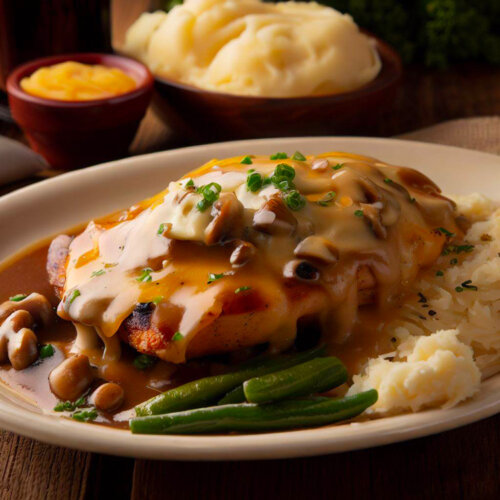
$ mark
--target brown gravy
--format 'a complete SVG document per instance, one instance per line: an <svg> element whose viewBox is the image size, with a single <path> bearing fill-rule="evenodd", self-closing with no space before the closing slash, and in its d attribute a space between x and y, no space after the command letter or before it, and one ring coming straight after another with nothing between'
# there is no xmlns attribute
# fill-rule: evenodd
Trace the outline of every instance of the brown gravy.
<svg viewBox="0 0 500 500"><path fill-rule="evenodd" d="M134 367L133 361L137 353L124 344L121 360L101 365L97 370L100 378L118 383L125 389L125 402L116 414L101 413L95 423L121 428L128 428L128 416L135 405L150 398L159 393L194 379L227 370L227 366L214 361L194 360L184 365L175 365L159 360L151 369L140 371ZM58 400L50 390L48 379L50 371L60 364L69 351L76 334L72 323L58 317L50 327L37 330L37 336L41 344L52 344L56 349L55 355L39 361L27 369L16 371L8 364L0 365L0 380L16 392L43 410L52 411ZM21 293L37 292L46 296L55 308L59 301L48 281L46 266L48 243L44 242L37 245L13 258L0 269L0 302L8 300L11 296ZM375 308L367 307L360 310L360 319L350 340L343 344L332 347L332 353L338 356L347 366L349 373L356 373L368 358L390 350L390 340L383 333L384 318L390 318L391 310L382 315ZM101 353L95 352L95 359L99 357Z"/></svg>

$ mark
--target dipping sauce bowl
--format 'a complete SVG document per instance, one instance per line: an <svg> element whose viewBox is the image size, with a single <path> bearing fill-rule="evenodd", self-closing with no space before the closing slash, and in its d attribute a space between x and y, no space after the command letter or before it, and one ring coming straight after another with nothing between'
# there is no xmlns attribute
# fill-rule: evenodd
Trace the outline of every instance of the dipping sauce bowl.
<svg viewBox="0 0 500 500"><path fill-rule="evenodd" d="M7 78L7 90L11 112L14 119L23 130L32 148L45 157L52 167L59 169L70 170L125 156L150 102L153 90L153 78L150 72L142 63L126 57L111 54L83 53L48 57L35 60L16 68ZM109 66L120 69L136 81L136 87L130 92L100 99L81 101L67 101L43 98L29 94L21 88L20 81L40 68L54 65L66 61L75 61L85 64Z"/></svg>

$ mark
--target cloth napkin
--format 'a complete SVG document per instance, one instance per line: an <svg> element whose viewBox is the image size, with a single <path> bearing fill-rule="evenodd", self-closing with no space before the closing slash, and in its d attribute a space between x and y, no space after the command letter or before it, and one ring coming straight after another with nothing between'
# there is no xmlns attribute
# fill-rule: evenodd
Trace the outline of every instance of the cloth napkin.
<svg viewBox="0 0 500 500"><path fill-rule="evenodd" d="M500 116L492 116L490 117L483 117L460 119L445 122L415 131L397 136L397 138L418 141L435 143L454 146L496 154L500 154Z"/></svg>

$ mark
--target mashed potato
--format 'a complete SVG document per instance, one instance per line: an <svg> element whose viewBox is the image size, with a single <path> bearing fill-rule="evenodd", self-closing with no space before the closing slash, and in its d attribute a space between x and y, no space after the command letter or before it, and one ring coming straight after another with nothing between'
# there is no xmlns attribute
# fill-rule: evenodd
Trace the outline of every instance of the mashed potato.
<svg viewBox="0 0 500 500"><path fill-rule="evenodd" d="M256 0L186 0L183 5L176 7L168 14L164 12L144 13L130 28L126 37L125 52L145 62L154 73L205 89L243 95L287 97L336 93L354 90L374 79L380 70L381 64L371 39L361 33L351 17L335 10L315 3L291 2L272 4Z"/></svg>
<svg viewBox="0 0 500 500"><path fill-rule="evenodd" d="M369 361L362 373L353 377L354 383L349 392L353 394L369 388L376 388L379 392L379 401L369 410L376 414L396 413L410 410L415 411L425 407L450 407L471 396L479 389L480 379L500 371L500 212L492 201L478 194L455 198L460 212L473 222L466 235L464 245L450 248L438 260L435 266L414 284L409 300L402 306L400 316L387 326L387 333L395 338L395 351Z"/></svg>

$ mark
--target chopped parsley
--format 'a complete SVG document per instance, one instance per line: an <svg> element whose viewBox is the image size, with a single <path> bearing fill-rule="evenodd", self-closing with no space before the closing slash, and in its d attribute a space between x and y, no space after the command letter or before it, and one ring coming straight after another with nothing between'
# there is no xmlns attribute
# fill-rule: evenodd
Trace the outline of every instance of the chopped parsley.
<svg viewBox="0 0 500 500"><path fill-rule="evenodd" d="M152 302L157 305L163 301L164 297L162 296L157 296L152 299Z"/></svg>
<svg viewBox="0 0 500 500"><path fill-rule="evenodd" d="M453 233L442 227L440 227L436 229L438 232L448 237L449 238L451 238L455 236L455 233Z"/></svg>
<svg viewBox="0 0 500 500"><path fill-rule="evenodd" d="M54 411L58 412L69 411L73 411L77 408L82 407L86 402L86 397L82 396L74 402L68 401L59 401L53 409Z"/></svg>
<svg viewBox="0 0 500 500"><path fill-rule="evenodd" d="M69 304L72 304L76 298L80 296L81 294L81 292L77 289L75 289L71 294L68 301L69 301Z"/></svg>
<svg viewBox="0 0 500 500"><path fill-rule="evenodd" d="M271 160L288 159L288 155L286 153L282 152L277 152L279 153L272 154L270 157Z"/></svg>
<svg viewBox="0 0 500 500"><path fill-rule="evenodd" d="M444 275L443 271L439 270L437 272L436 270L435 276L444 276Z"/></svg>
<svg viewBox="0 0 500 500"><path fill-rule="evenodd" d="M208 208L216 201L218 200L222 188L220 184L213 182L206 185L202 186L197 189L197 193L198 193L202 196L202 200L199 201L196 205L197 209L201 212L205 211Z"/></svg>
<svg viewBox="0 0 500 500"><path fill-rule="evenodd" d="M175 341L179 341L183 339L184 337L180 331L178 331L172 336L172 340Z"/></svg>
<svg viewBox="0 0 500 500"><path fill-rule="evenodd" d="M334 170L338 170L344 166L343 162L342 164L340 163L335 164L337 165L332 166L333 171Z"/></svg>
<svg viewBox="0 0 500 500"><path fill-rule="evenodd" d="M321 206L326 207L334 200L336 196L336 192L332 191L330 191L320 200L317 201L317 204Z"/></svg>
<svg viewBox="0 0 500 500"><path fill-rule="evenodd" d="M165 225L166 227L165 223L161 223L159 226L157 233L158 235L162 235L163 234L165 230Z"/></svg>
<svg viewBox="0 0 500 500"><path fill-rule="evenodd" d="M394 182L393 180L389 178L385 178L384 181L384 183L388 184L392 184Z"/></svg>
<svg viewBox="0 0 500 500"><path fill-rule="evenodd" d="M148 282L152 281L151 273L154 271L150 268L144 268L142 271L140 276L136 278L136 281L141 282Z"/></svg>
<svg viewBox="0 0 500 500"><path fill-rule="evenodd" d="M461 284L461 288L462 287L465 289L476 291L478 290L478 287L474 285L470 284L472 283L472 280L466 280Z"/></svg>
<svg viewBox="0 0 500 500"><path fill-rule="evenodd" d="M354 213L355 216L358 217L363 217L364 215L363 210L356 210Z"/></svg>
<svg viewBox="0 0 500 500"><path fill-rule="evenodd" d="M99 269L101 270L93 271L91 274L91 278L103 275L105 272L105 270L103 269Z"/></svg>
<svg viewBox="0 0 500 500"><path fill-rule="evenodd" d="M246 182L248 191L255 192L261 189L263 184L263 180L261 174L253 170L248 173Z"/></svg>
<svg viewBox="0 0 500 500"><path fill-rule="evenodd" d="M284 200L286 204L291 210L296 211L301 209L305 206L306 202L305 198L296 190L292 190L284 196Z"/></svg>
<svg viewBox="0 0 500 500"><path fill-rule="evenodd" d="M186 182L185 187L191 188L194 188L194 183L193 179L190 179Z"/></svg>
<svg viewBox="0 0 500 500"><path fill-rule="evenodd" d="M55 352L54 346L50 344L42 345L39 351L39 356L42 360L43 359L53 356Z"/></svg>
<svg viewBox="0 0 500 500"><path fill-rule="evenodd" d="M25 294L16 294L18 295L11 296L9 299L10 301L15 302L19 302L25 299L28 296Z"/></svg>
<svg viewBox="0 0 500 500"><path fill-rule="evenodd" d="M242 164L249 164L247 165L253 164L253 162L250 156L246 155L240 162Z"/></svg>
<svg viewBox="0 0 500 500"><path fill-rule="evenodd" d="M92 421L96 419L98 415L97 409L93 408L89 410L83 410L76 412L72 414L72 418L78 421L85 422Z"/></svg>
<svg viewBox="0 0 500 500"><path fill-rule="evenodd" d="M249 286L243 286L238 288L237 288L234 293L237 294L238 294L245 291L249 290L252 288Z"/></svg>
<svg viewBox="0 0 500 500"><path fill-rule="evenodd" d="M226 275L223 273L218 273L220 274L214 273L209 273L208 276L209 277L207 283L208 284L210 284L217 280L218 280L224 277Z"/></svg>
<svg viewBox="0 0 500 500"><path fill-rule="evenodd" d="M306 157L301 153L298 151L296 151L292 157L293 160L300 161L306 161Z"/></svg>
<svg viewBox="0 0 500 500"><path fill-rule="evenodd" d="M153 357L146 354L140 354L134 359L133 364L135 368L142 371L147 369L154 365L157 359Z"/></svg>

